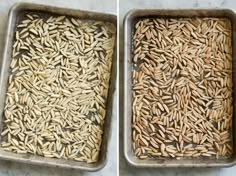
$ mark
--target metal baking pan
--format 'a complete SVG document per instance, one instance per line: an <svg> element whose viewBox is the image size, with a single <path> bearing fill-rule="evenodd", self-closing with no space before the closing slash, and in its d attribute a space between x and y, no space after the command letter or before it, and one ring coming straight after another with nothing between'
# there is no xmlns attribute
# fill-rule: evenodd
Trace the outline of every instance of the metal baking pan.
<svg viewBox="0 0 236 176"><path fill-rule="evenodd" d="M71 16L83 19L89 19L110 22L116 26L117 22L117 18L116 15L103 13L85 11L69 9L48 6L35 4L25 3L19 3L10 8L5 41L5 47L3 55L3 59L0 60L1 69L0 74L0 85L1 89L0 98L1 99L0 104L0 131L2 131L3 121L4 102L8 85L8 78L10 71L10 66L13 42L15 29L17 21L20 15L26 11L37 12L42 12L46 14L51 14L60 15ZM107 107L106 118L104 124L103 138L98 162L89 164L83 162L79 162L71 160L46 158L41 156L26 154L18 154L11 152L5 151L0 148L0 159L15 161L30 164L35 164L48 166L52 166L64 168L70 168L91 171L96 171L102 169L106 164L107 160L108 148L108 144L110 139L112 116L112 109L113 95L115 90L116 74L116 46L114 47L115 52L113 60L109 90L107 101Z"/></svg>
<svg viewBox="0 0 236 176"><path fill-rule="evenodd" d="M233 115L233 153L231 158L225 159L204 159L200 158L198 159L192 158L194 159L189 158L177 160L178 159L152 159L142 160L135 157L133 152L132 145L132 129L131 125L132 113L132 52L132 36L135 22L141 18L151 18L155 17L162 18L174 18L189 17L187 18L196 17L220 17L227 18L231 20L232 28L232 38L233 60L233 91L236 92L236 71L235 73L236 65L236 16L234 12L230 10L226 9L203 9L195 10L197 9L175 10L148 10L133 10L129 12L126 16L124 20L124 39L125 43L124 48L124 109L124 151L125 157L128 163L133 166L138 167L148 167L152 168L169 167L227 167L232 166L236 164L236 119L235 121L236 113L236 104L235 97L236 99L236 94L233 94L233 106L234 110Z"/></svg>

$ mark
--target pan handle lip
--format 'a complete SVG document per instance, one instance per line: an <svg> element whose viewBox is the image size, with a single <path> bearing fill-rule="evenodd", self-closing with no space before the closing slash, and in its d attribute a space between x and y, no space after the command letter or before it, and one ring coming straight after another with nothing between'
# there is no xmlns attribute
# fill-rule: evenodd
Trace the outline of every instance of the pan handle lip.
<svg viewBox="0 0 236 176"><path fill-rule="evenodd" d="M9 11L9 14L14 12L15 11L25 9L27 10L28 8L32 9L40 7L50 8L57 9L62 9L70 11L70 10L75 11L80 11L86 13L94 13L94 15L98 14L103 15L109 15L112 19L111 21L116 25L115 23L117 22L117 14L114 12L103 12L94 10L84 9L78 9L65 7L65 8L61 6L43 4L32 2L15 2L11 7Z"/></svg>
<svg viewBox="0 0 236 176"><path fill-rule="evenodd" d="M149 163L144 163L142 162L138 163L131 158L136 156L130 156L126 150L125 150L124 154L126 162L127 162L130 166L138 168L178 168L176 167L185 168L227 168L232 167L236 165L236 161L235 159L232 161L224 163L201 163L197 164L191 163L174 163L170 164L166 163L167 164L155 163L157 164ZM140 161L142 161L141 159Z"/></svg>
<svg viewBox="0 0 236 176"><path fill-rule="evenodd" d="M199 12L199 13L204 11L213 12L225 12L227 16L228 15L232 15L236 16L236 10L235 10L228 8L207 8L201 7L203 8L174 8L154 9L155 8L143 9L145 8L132 9L127 12L124 18L123 22L124 28L125 26L129 20L131 20L135 18L144 17L148 15L144 14L146 15L143 15L144 12L148 14L153 16L158 15L160 14L156 13L157 12L163 12L170 13L179 11L179 13L186 12L192 13L193 12ZM207 17L207 15L199 15L199 17ZM171 18L171 13L170 16Z"/></svg>

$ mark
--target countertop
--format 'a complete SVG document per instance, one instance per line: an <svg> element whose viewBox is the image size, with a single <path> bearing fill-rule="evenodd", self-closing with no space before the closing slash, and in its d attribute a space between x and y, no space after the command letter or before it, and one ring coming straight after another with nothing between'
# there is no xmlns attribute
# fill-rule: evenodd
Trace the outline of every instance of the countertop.
<svg viewBox="0 0 236 176"><path fill-rule="evenodd" d="M128 0L130 1L124 0L120 0L119 7L119 14L120 36L120 90L120 105L122 105L123 89L123 49L124 45L123 40L123 20L126 13L132 9L160 9L165 8L163 9L167 9L198 8L226 8L236 10L236 0ZM120 130L120 161L119 167L121 176L181 176L236 176L236 166L228 168L217 169L211 168L189 168L173 169L169 168L165 169L164 168L160 169L139 169L131 167L128 165L124 158L123 149L123 130ZM120 129L123 129L122 120L123 116L120 116ZM123 108L124 107L120 106L119 113L123 112Z"/></svg>
<svg viewBox="0 0 236 176"><path fill-rule="evenodd" d="M116 175L117 169L116 171L117 152L116 154L117 148L117 135L116 130L117 132L116 118L117 120L116 111L116 98L114 98L114 105L112 131L111 140L109 145L108 162L106 166L101 170L97 172L92 173L86 172L82 172L75 170L64 169L44 167L40 166L30 165L0 160L0 176L112 176ZM94 0L24 0L23 2L29 2L33 3L44 4L61 7L77 9L94 11L111 13L116 14L117 9L117 5L116 1L104 0L99 0L99 3L94 3ZM0 0L0 53L2 54L3 50L5 33L7 22L7 18L8 12L11 6L17 2L21 2L23 1L17 0Z"/></svg>

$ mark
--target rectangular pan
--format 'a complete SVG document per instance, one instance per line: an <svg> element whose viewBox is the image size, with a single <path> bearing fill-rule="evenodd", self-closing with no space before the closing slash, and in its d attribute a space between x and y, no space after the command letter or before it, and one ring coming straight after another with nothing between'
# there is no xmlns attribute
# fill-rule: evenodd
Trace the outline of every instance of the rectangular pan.
<svg viewBox="0 0 236 176"><path fill-rule="evenodd" d="M233 115L233 154L231 158L225 159L182 159L178 160L165 158L165 159L141 160L134 156L132 145L132 125L131 121L132 117L132 37L133 33L134 25L137 20L141 18L151 18L155 17L162 18L178 18L185 17L189 18L194 17L220 17L227 18L231 20L232 28L232 39L233 61L233 91L236 92L236 40L236 16L234 12L230 10L226 9L203 9L195 10L197 9L175 10L152 10L133 10L129 12L126 16L124 20L124 39L125 43L124 48L124 98L124 151L125 157L129 164L136 167L148 167L152 168L169 167L227 167L232 166L236 164L236 119L235 121L236 113L236 100L235 102L236 95L234 92L233 97L233 106L234 110Z"/></svg>
<svg viewBox="0 0 236 176"><path fill-rule="evenodd" d="M113 23L116 27L117 21L116 15L103 13L85 11L61 8L42 5L26 3L19 3L10 8L5 41L5 46L2 60L0 60L0 64L1 68L0 73L0 85L1 89L0 96L0 131L2 131L3 123L3 116L4 106L8 84L8 81L11 58L12 51L12 47L17 20L21 13L24 13L24 11L31 11L40 12L58 15L72 16L83 19L87 19L104 21ZM116 45L114 49L115 50L113 59L111 75L109 89L107 100L107 110L104 124L103 137L99 159L97 163L88 164L84 162L79 162L71 160L60 159L46 158L41 156L26 154L18 154L11 152L5 151L0 148L0 159L15 161L31 164L35 164L48 166L52 166L64 168L70 168L91 171L96 171L102 169L106 164L107 160L108 148L108 144L110 139L111 127L113 96L115 90L116 74Z"/></svg>

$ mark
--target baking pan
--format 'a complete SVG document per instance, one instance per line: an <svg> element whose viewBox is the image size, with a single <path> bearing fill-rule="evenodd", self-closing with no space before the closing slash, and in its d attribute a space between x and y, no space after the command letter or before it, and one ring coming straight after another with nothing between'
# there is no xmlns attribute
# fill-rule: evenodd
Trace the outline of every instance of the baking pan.
<svg viewBox="0 0 236 176"><path fill-rule="evenodd" d="M5 41L5 46L3 55L3 59L0 60L1 67L0 84L1 89L0 98L0 126L1 124L0 131L2 131L3 123L3 116L4 106L8 84L8 78L10 71L10 66L12 50L12 46L14 38L14 34L17 21L21 14L25 14L25 11L38 12L55 15L60 15L71 16L76 17L82 19L87 19L103 21L113 23L116 27L117 20L116 16L112 14L101 13L85 11L61 8L42 5L26 3L19 3L10 8ZM94 163L88 164L84 162L79 162L71 160L60 159L46 158L41 156L28 154L18 154L11 152L5 151L0 148L0 158L6 160L17 161L30 164L35 164L48 166L52 166L64 168L70 168L91 171L96 171L104 167L107 161L108 148L108 144L110 139L111 126L112 114L113 95L115 90L116 74L116 45L114 49L114 53L109 90L107 100L107 110L104 124L103 137L99 158L98 162Z"/></svg>
<svg viewBox="0 0 236 176"><path fill-rule="evenodd" d="M151 167L155 168L162 167L228 167L236 164L236 120L234 119L236 116L236 102L234 101L236 94L233 94L233 110L234 108L233 117L233 152L232 157L225 159L216 159L208 158L210 159L202 158L183 158L179 160L175 159L165 158L167 159L150 159L142 160L135 157L132 147L132 129L131 125L132 115L132 37L133 33L134 25L137 20L141 18L174 18L189 17L187 18L196 17L216 17L227 18L231 20L232 28L232 40L233 60L233 91L236 92L236 71L235 73L236 65L236 16L234 12L230 10L226 9L203 9L195 10L197 9L181 10L148 10L133 10L129 12L126 16L124 20L124 39L125 43L124 48L124 99L124 151L125 157L129 164L136 167Z"/></svg>

